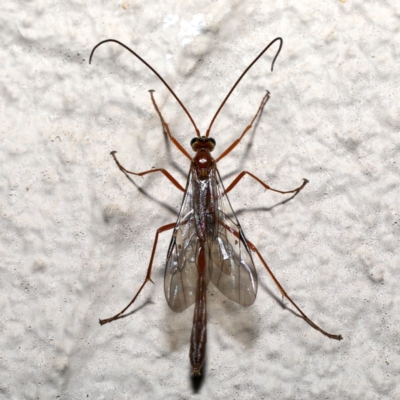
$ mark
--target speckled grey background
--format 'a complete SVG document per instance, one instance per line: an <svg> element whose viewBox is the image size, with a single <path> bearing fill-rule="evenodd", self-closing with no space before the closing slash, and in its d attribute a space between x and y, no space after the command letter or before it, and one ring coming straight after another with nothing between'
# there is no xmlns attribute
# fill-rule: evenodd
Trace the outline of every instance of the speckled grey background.
<svg viewBox="0 0 400 400"><path fill-rule="evenodd" d="M395 1L244 1L156 2L68 1L8 2L1 5L1 109L0 142L1 244L0 399L25 399L400 399L399 266L399 86L400 10ZM130 301L145 275L156 228L175 221L182 195L161 175L155 174L130 181L118 170L109 153L115 149L126 168L141 171L155 167L166 168L184 185L188 162L165 138L147 90L155 89L158 103L178 140L188 149L194 132L183 111L154 75L124 50L111 43L99 49L91 66L87 63L91 48L102 39L117 38L132 47L161 73L185 103L202 131L237 77L266 44L279 35L285 42L272 75L269 70L273 52L267 53L242 82L215 123L212 134L217 141L216 155L237 138L253 115L266 89L272 94L257 125L231 155L218 164L226 185L241 169L249 170L272 186L290 190L307 178L310 182L294 200L280 204L285 197L264 191L256 182L246 177L229 196L248 238L255 243L287 291L312 319L330 332L343 334L343 342L329 340L281 305L279 293L257 260L260 284L257 302L247 310L229 301L209 287L209 344L204 380L198 389L192 388L188 353L193 307L179 315L169 310L163 294L163 266L171 233L161 234L154 266L154 285L146 287L129 316L100 328L97 319L111 316Z"/></svg>

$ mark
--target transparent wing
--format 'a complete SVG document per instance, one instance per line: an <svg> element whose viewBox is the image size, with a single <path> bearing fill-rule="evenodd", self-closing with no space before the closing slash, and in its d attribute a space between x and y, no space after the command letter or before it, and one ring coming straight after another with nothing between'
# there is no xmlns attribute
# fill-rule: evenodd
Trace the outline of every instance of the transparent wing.
<svg viewBox="0 0 400 400"><path fill-rule="evenodd" d="M195 302L198 272L197 265L197 257L199 250L199 240L196 232L195 217L193 206L193 175L190 171L187 183L185 194L182 203L181 208L168 251L164 280L164 286L166 299L171 309L176 312L181 312L187 308Z"/></svg>
<svg viewBox="0 0 400 400"><path fill-rule="evenodd" d="M217 206L215 212L215 231L213 240L208 242L211 260L210 271L210 278L214 285L228 298L244 306L250 306L256 298L258 283L257 275L248 244L238 221L233 211L228 198L225 192L218 170L215 169L215 177L217 200Z"/></svg>

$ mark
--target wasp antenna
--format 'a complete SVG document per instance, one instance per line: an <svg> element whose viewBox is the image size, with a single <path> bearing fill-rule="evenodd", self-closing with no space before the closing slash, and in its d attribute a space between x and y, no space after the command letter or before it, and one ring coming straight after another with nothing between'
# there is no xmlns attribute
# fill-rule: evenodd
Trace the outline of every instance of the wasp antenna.
<svg viewBox="0 0 400 400"><path fill-rule="evenodd" d="M206 133L206 137L208 137L212 126L216 118L223 107L234 90L241 80L246 74L250 69L259 59L276 41L280 41L280 45L278 50L272 62L271 67L271 73L273 70L273 68L276 60L281 50L283 43L283 39L279 37L277 37L267 45L264 49L252 62L244 71L235 83L221 104L210 123L209 128L208 128Z"/></svg>
<svg viewBox="0 0 400 400"><path fill-rule="evenodd" d="M175 93L170 87L167 83L154 68L143 59L135 52L127 46L121 42L117 40L113 39L108 39L98 43L92 50L90 56L89 60L89 64L91 64L92 58L95 51L99 46L105 43L109 42L113 42L118 44L123 47L127 50L137 58L144 64L160 79L170 92L175 98L182 108L190 120L193 126L198 137L200 137L200 133L193 119L188 111L181 101Z"/></svg>

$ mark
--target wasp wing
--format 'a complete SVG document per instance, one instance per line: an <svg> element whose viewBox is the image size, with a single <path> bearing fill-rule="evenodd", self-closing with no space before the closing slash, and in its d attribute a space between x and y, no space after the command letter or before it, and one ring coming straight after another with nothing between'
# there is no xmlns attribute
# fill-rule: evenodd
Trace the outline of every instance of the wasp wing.
<svg viewBox="0 0 400 400"><path fill-rule="evenodd" d="M210 268L210 278L213 283L225 296L239 304L246 306L250 306L256 298L258 283L257 275L248 244L243 232L231 206L218 171L215 167L216 199L214 239L209 243L211 263Z"/></svg>
<svg viewBox="0 0 400 400"><path fill-rule="evenodd" d="M187 308L195 302L196 294L196 289L198 273L197 264L199 249L199 241L196 229L195 213L193 203L194 190L193 183L193 173L190 171L181 208L172 237L167 256L167 260L164 279L164 288L167 301L171 309L176 312L181 312ZM208 284L209 279L205 280Z"/></svg>
<svg viewBox="0 0 400 400"><path fill-rule="evenodd" d="M198 273L198 257L200 245L199 233L205 241L206 271L205 282L207 286L210 279L219 290L228 298L244 306L252 305L256 297L258 281L256 272L247 241L227 197L219 173L215 167L210 172L209 177L200 183L194 170L190 171L180 211L168 250L164 281L165 296L171 309L176 312L181 312L187 308L195 302ZM195 202L201 202L200 198L207 198L208 207L204 209ZM200 219L204 224L204 230L199 228Z"/></svg>

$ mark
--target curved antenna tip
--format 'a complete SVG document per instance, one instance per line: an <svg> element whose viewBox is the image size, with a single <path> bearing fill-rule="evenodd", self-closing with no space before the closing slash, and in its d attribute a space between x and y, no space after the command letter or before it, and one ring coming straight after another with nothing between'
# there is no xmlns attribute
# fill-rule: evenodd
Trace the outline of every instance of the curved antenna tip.
<svg viewBox="0 0 400 400"><path fill-rule="evenodd" d="M270 44L271 45L276 41L280 40L280 45L278 50L271 64L271 72L273 72L274 65L277 58L280 52L283 45L283 39L280 37L278 37L274 39Z"/></svg>
<svg viewBox="0 0 400 400"><path fill-rule="evenodd" d="M112 42L117 44L124 48L128 51L138 59L145 65L157 76L170 92L174 97L182 108L190 120L194 128L197 135L200 136L199 131L192 117L189 112L175 93L157 71L134 51L126 45L119 41L115 39L107 39L98 43L92 50L89 59L89 64L91 64L92 57L96 49L101 45L108 42Z"/></svg>
<svg viewBox="0 0 400 400"><path fill-rule="evenodd" d="M221 110L232 93L241 80L246 74L249 70L260 58L276 41L280 41L280 46L273 59L271 66L271 73L273 70L274 64L277 58L280 53L283 43L283 39L281 37L277 37L269 43L255 59L251 63L244 71L232 87L218 109L210 123L210 124L206 132L206 136L208 137L214 122Z"/></svg>

